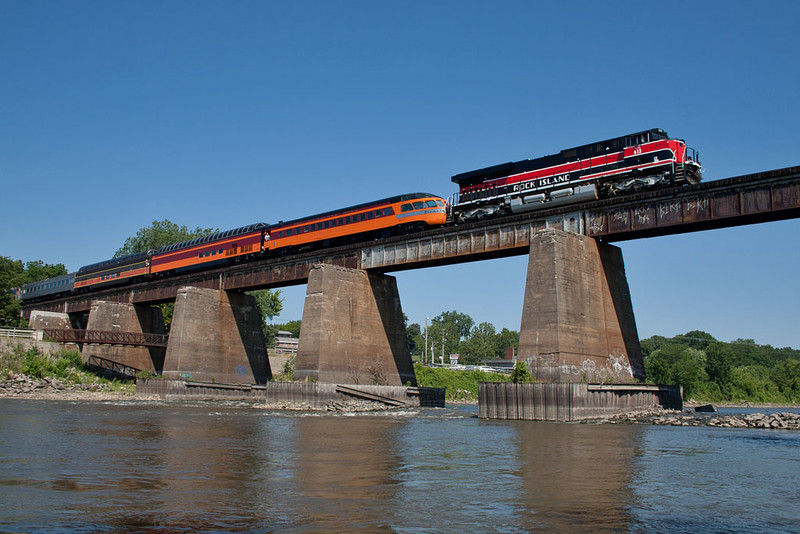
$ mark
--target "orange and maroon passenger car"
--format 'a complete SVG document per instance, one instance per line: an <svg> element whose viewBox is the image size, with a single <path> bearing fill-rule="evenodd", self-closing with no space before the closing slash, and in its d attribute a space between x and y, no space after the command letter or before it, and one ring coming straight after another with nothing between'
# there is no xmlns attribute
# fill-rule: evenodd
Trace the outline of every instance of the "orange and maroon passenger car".
<svg viewBox="0 0 800 534"><path fill-rule="evenodd" d="M334 242L354 235L363 234L379 236L397 229L417 230L432 226L440 226L446 223L447 215L447 205L445 199L425 192L401 195L290 221L280 223L269 228L269 243L264 247L273 250L289 247L305 246L319 242Z"/></svg>

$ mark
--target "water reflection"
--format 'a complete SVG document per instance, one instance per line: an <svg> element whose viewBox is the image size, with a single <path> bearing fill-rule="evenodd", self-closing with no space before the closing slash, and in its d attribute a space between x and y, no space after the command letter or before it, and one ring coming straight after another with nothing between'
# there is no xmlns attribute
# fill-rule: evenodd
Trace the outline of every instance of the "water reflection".
<svg viewBox="0 0 800 534"><path fill-rule="evenodd" d="M532 530L542 529L563 531L574 530L617 530L630 522L631 518L627 510L631 500L630 488L634 458L639 454L641 426L622 426L520 422L513 425L517 433L516 449L519 455L521 467L518 474L523 484L526 527Z"/></svg>
<svg viewBox="0 0 800 534"><path fill-rule="evenodd" d="M313 525L319 528L344 531L354 528L367 528L372 531L389 529L389 519L386 513L387 504L396 498L395 476L399 463L395 438L405 424L403 420L365 416L349 417L304 417L297 424L296 438L292 445L295 451L295 484L302 497L302 513L298 514L296 526Z"/></svg>
<svg viewBox="0 0 800 534"><path fill-rule="evenodd" d="M795 481L800 475L800 433L745 430L566 424L477 420L475 406L346 416L262 411L247 405L65 403L0 399L0 531L53 532L245 531L250 532L508 532L620 530L649 531L792 530L800 519ZM714 494L715 507L708 509L707 494Z"/></svg>

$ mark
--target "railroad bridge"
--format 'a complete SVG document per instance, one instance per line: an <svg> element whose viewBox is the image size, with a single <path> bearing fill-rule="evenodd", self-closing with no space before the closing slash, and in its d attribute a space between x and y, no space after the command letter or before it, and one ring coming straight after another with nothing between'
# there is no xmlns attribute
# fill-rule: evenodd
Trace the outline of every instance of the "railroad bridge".
<svg viewBox="0 0 800 534"><path fill-rule="evenodd" d="M416 382L406 340L400 298L392 272L526 254L529 262L520 331L519 358L526 360L538 379L550 381L603 380L624 381L643 378L644 370L621 251L612 242L788 219L800 217L800 166L522 214L424 231L416 234L243 263L67 297L26 304L24 313L41 327L84 326L88 330L164 334L162 312L152 304L176 302L168 347L85 343L84 357L94 356L169 376L230 383L261 383L271 377L254 300L243 291L308 283L295 376L327 383L381 383L396 385ZM78 318L88 314L85 326Z"/></svg>

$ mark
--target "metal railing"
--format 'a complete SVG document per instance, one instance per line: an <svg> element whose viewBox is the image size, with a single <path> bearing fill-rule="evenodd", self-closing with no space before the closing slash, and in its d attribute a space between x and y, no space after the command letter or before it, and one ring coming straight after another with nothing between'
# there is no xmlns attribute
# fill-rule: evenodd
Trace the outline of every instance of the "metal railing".
<svg viewBox="0 0 800 534"><path fill-rule="evenodd" d="M91 330L63 329L43 329L43 337L47 340L64 343L87 343L134 346L151 347L167 347L168 336L163 334L140 333L113 331Z"/></svg>
<svg viewBox="0 0 800 534"><path fill-rule="evenodd" d="M90 355L86 363L87 366L100 370L109 374L126 378L135 378L137 373L142 370L132 367L110 360L99 357L94 355Z"/></svg>
<svg viewBox="0 0 800 534"><path fill-rule="evenodd" d="M8 328L0 328L0 338L23 339L30 339L34 340L38 339L37 331L32 329Z"/></svg>

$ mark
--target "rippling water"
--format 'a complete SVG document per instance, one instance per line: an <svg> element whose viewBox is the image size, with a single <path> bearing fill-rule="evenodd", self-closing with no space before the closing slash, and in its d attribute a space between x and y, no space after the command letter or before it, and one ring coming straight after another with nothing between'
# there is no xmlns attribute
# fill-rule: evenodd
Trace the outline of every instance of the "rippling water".
<svg viewBox="0 0 800 534"><path fill-rule="evenodd" d="M0 399L0 530L33 532L228 531L263 532L520 532L541 531L726 532L800 531L800 433L767 430L478 421L476 406L357 414L330 414L264 411L247 405L199 403L79 403Z"/></svg>

